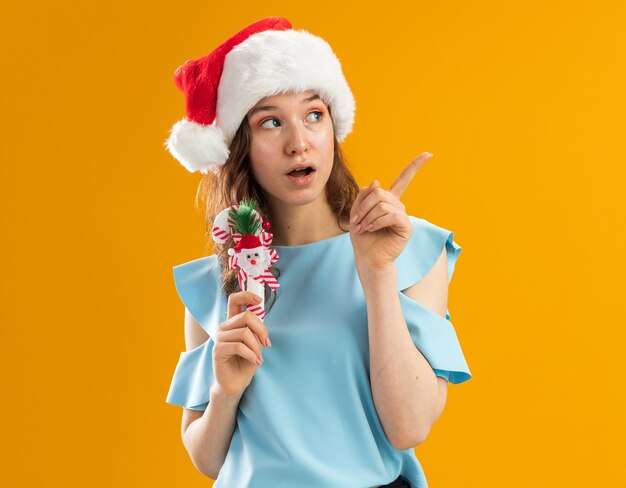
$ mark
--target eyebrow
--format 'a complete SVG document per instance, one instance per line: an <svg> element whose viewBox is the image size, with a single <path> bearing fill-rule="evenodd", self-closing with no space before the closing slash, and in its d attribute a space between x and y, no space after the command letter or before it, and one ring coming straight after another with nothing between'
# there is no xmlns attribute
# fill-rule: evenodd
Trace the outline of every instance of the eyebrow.
<svg viewBox="0 0 626 488"><path fill-rule="evenodd" d="M266 111L277 110L278 108L279 107L268 105L266 106L261 106L254 108L249 112L248 117L252 117L255 113L262 111ZM317 94L315 94L302 100L302 103L308 103L321 97Z"/></svg>

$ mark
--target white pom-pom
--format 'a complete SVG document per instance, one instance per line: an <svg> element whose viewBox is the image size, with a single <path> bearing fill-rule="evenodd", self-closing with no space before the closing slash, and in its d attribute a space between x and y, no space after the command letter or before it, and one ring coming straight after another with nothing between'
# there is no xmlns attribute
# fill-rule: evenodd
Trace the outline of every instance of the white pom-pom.
<svg viewBox="0 0 626 488"><path fill-rule="evenodd" d="M213 124L205 125L183 119L174 124L169 137L165 143L168 150L188 171L193 172L199 171L205 174L209 171L215 172L216 168L227 160L229 153L224 134L220 127Z"/></svg>

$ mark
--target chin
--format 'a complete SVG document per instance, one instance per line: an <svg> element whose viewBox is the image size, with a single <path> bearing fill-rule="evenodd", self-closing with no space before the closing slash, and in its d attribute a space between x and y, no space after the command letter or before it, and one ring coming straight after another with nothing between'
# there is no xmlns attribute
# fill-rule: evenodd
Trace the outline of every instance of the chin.
<svg viewBox="0 0 626 488"><path fill-rule="evenodd" d="M266 196L279 205L293 205L298 206L310 204L320 199L324 198L325 192L325 187L320 190L316 188L305 188L288 190L281 188L276 191L265 191Z"/></svg>
<svg viewBox="0 0 626 488"><path fill-rule="evenodd" d="M290 205L301 206L311 204L323 198L322 192L314 193L308 189L304 191L294 192L290 195L286 195L282 202Z"/></svg>

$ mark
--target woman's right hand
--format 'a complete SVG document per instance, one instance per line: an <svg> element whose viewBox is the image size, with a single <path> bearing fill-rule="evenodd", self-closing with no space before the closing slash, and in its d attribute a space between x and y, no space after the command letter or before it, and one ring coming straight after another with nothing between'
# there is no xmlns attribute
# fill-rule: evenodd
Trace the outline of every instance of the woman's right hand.
<svg viewBox="0 0 626 488"><path fill-rule="evenodd" d="M266 326L258 316L248 310L241 312L244 305L252 303L256 304L260 303L258 296L248 291L241 291L229 294L227 320L218 325L218 331L214 339L213 358L213 367L215 380L222 392L228 395L242 394L249 385L255 372L262 362L262 347L267 344L268 334Z"/></svg>

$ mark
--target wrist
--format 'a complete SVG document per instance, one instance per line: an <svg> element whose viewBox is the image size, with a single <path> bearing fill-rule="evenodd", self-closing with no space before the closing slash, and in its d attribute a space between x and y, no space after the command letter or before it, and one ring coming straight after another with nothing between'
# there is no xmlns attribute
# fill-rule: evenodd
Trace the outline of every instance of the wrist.
<svg viewBox="0 0 626 488"><path fill-rule="evenodd" d="M367 265L357 266L357 272L360 280L365 291L373 286L382 286L395 288L397 277L397 270L394 264L392 263L382 266L373 266Z"/></svg>
<svg viewBox="0 0 626 488"><path fill-rule="evenodd" d="M356 265L359 275L366 277L379 278L391 277L395 277L397 271L395 265L392 263L381 265L377 265L358 263L357 261Z"/></svg>
<svg viewBox="0 0 626 488"><path fill-rule="evenodd" d="M240 400L245 390L242 390L233 392L225 391L218 383L214 383L210 388L210 401L216 401L220 403L239 403Z"/></svg>

